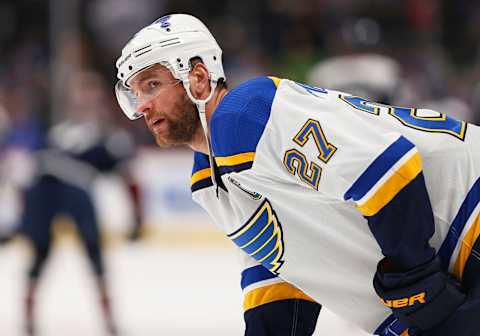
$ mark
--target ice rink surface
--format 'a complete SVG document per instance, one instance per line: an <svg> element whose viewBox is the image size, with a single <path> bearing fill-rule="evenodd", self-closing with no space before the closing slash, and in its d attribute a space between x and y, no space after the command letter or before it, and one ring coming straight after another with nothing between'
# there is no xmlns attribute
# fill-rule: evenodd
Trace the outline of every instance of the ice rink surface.
<svg viewBox="0 0 480 336"><path fill-rule="evenodd" d="M122 335L128 336L175 335L241 335L242 327L241 296L234 252L223 248L187 250L183 248L162 247L141 243L112 247L105 253L115 315ZM90 274L89 266L81 249L71 245L61 245L56 248L50 260L39 288L37 313L40 335L49 336L105 335L95 290L95 284ZM0 252L0 298L0 335L22 335L22 310L23 287L25 283L24 273L30 253L23 245L13 244L2 248Z"/></svg>
<svg viewBox="0 0 480 336"><path fill-rule="evenodd" d="M118 322L121 336L156 336L160 335L187 336L220 336L243 335L244 326L241 305L240 275L233 247L222 245L207 247L165 245L148 242L117 244L108 248L106 252L106 260L115 316ZM37 314L39 336L106 336L95 291L95 285L90 273L89 266L81 250L75 242L57 244L49 261L39 288ZM22 307L25 273L30 253L25 243L15 241L0 248L0 335L13 336L23 335ZM324 311L315 335L351 335L348 325L340 324L329 312Z"/></svg>

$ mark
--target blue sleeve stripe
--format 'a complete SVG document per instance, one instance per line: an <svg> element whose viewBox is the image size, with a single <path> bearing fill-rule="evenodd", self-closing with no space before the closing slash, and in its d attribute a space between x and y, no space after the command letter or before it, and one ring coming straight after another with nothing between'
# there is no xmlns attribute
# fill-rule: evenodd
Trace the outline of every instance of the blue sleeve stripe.
<svg viewBox="0 0 480 336"><path fill-rule="evenodd" d="M419 153L416 149L413 149L408 153L388 172L372 188L364 197L357 201L357 209L365 216L371 216L376 214L389 203L408 185L413 182L422 171L422 160Z"/></svg>
<svg viewBox="0 0 480 336"><path fill-rule="evenodd" d="M264 267L261 265L256 265L258 266L251 267L243 271L241 277L241 286L242 290L251 285L258 282L275 278L277 278L277 276L269 271Z"/></svg>
<svg viewBox="0 0 480 336"><path fill-rule="evenodd" d="M384 175L414 147L412 143L404 137L401 136L393 143L372 162L369 166L353 184L344 195L344 200L352 199L355 201L362 199L375 185Z"/></svg>
<svg viewBox="0 0 480 336"><path fill-rule="evenodd" d="M458 212L450 226L449 231L439 250L438 254L445 269L448 269L452 255L466 224L469 220L480 201L480 179L479 177L469 191Z"/></svg>

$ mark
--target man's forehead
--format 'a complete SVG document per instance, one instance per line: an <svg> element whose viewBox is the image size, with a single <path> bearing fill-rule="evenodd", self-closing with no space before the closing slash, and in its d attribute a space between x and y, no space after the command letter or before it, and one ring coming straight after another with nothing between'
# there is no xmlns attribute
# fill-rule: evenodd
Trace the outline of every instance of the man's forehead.
<svg viewBox="0 0 480 336"><path fill-rule="evenodd" d="M141 71L135 75L129 80L129 84L132 85L141 81L154 77L168 78L173 77L170 71L164 66L159 64L155 64Z"/></svg>

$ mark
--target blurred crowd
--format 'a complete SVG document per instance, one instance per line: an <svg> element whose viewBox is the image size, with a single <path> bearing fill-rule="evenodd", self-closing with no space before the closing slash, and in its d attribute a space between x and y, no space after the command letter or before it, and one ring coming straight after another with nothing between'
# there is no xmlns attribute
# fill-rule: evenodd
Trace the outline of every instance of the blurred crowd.
<svg viewBox="0 0 480 336"><path fill-rule="evenodd" d="M231 87L255 75L270 74L302 81L311 81L311 69L318 63L336 56L379 54L389 57L398 64L398 84L393 95L397 104L418 105L430 104L452 113L474 122L480 120L480 37L475 30L480 16L480 3L464 0L452 1L442 0L408 1L354 0L301 0L297 1L247 0L242 1L146 0L77 0L65 2L58 0L4 0L0 6L0 109L4 119L8 116L11 126L33 122L43 129L62 119L66 111L65 99L69 94L68 79L82 71L96 71L103 77L107 108L112 116L108 122L130 128L140 144L152 143L140 122L127 124L120 115L111 90L115 81L114 62L128 38L143 25L166 13L187 12L198 16L208 24L224 50L224 63ZM320 78L317 84L330 83L328 78ZM336 77L348 75L340 72Z"/></svg>

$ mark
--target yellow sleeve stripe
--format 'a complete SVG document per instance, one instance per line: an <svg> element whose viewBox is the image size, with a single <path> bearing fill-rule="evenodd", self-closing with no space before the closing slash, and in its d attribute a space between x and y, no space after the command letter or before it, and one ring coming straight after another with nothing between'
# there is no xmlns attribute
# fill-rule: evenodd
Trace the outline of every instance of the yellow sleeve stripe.
<svg viewBox="0 0 480 336"><path fill-rule="evenodd" d="M422 171L422 161L419 153L417 152L388 178L384 184L380 186L377 190L368 200L357 207L360 212L365 216L372 216L376 214L386 205L407 185Z"/></svg>
<svg viewBox="0 0 480 336"><path fill-rule="evenodd" d="M209 168L204 168L194 173L191 178L191 185L195 184L196 183L201 180L212 177L211 176L211 169Z"/></svg>
<svg viewBox="0 0 480 336"><path fill-rule="evenodd" d="M218 166L233 166L253 161L255 156L255 152L245 152L247 153L242 153L230 156L224 157L215 157L215 160Z"/></svg>
<svg viewBox="0 0 480 336"><path fill-rule="evenodd" d="M472 251L472 248L480 234L480 216L478 216L475 221L472 225L463 239L460 243L460 246L458 255L453 268L453 274L460 280L462 279L466 263Z"/></svg>
<svg viewBox="0 0 480 336"><path fill-rule="evenodd" d="M281 81L281 79L276 77L270 76L268 77L273 81L276 88L278 88L279 85Z"/></svg>
<svg viewBox="0 0 480 336"><path fill-rule="evenodd" d="M263 287L257 288L248 292L245 296L243 305L244 311L269 303L282 300L293 299L301 299L313 302L316 302L300 290L287 283L283 282L270 285Z"/></svg>

